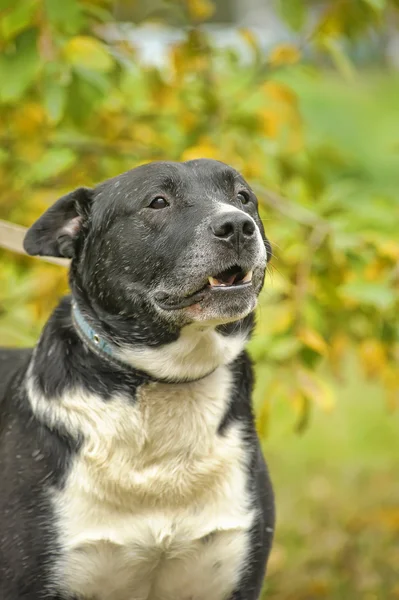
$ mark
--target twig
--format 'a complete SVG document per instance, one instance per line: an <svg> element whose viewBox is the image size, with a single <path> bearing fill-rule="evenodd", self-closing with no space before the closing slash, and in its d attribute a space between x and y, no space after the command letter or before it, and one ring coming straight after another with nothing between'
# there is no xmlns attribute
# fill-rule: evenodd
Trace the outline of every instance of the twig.
<svg viewBox="0 0 399 600"><path fill-rule="evenodd" d="M0 247L21 254L26 254L23 248L23 240L26 233L27 229L24 227L0 220ZM65 259L48 257L36 257L47 262L57 264L66 267L69 265L69 261Z"/></svg>

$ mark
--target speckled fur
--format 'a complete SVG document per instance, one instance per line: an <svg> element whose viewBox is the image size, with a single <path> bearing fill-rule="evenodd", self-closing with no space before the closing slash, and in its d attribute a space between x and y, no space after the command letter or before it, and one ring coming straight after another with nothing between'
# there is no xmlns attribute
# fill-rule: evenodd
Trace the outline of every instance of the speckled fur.
<svg viewBox="0 0 399 600"><path fill-rule="evenodd" d="M25 241L29 253L72 257L70 280L73 296L92 327L120 349L121 367L92 352L76 333L71 318L71 298L64 298L51 316L34 350L0 350L0 584L0 600L258 600L274 531L273 493L255 430L251 406L252 368L244 347L253 326L253 309L262 286L269 249L256 209L256 200L247 184L233 169L215 161L193 161L186 163L156 163L135 169L92 190L82 188L60 199L31 229ZM198 304L169 312L156 306L160 292L176 302L201 284L205 273L216 273L237 262L254 271L252 288L227 300L223 295L202 299ZM212 237L210 225L223 214L256 222L256 235L236 245ZM145 209L154 194L168 197L171 210L160 215ZM248 207L237 205L235 194L244 187L252 201ZM156 376L180 381L172 384L158 381Z"/></svg>

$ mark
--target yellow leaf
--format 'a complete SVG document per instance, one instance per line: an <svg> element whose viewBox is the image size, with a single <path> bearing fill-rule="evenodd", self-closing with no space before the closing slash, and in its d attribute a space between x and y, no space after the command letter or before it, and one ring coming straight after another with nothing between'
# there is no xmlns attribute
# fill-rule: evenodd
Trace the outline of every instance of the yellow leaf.
<svg viewBox="0 0 399 600"><path fill-rule="evenodd" d="M14 151L16 156L27 163L33 163L38 160L42 157L45 150L43 141L41 137L37 135L33 135L29 137L27 136L21 137L23 136L19 136L14 146Z"/></svg>
<svg viewBox="0 0 399 600"><path fill-rule="evenodd" d="M382 378L383 383L386 394L386 402L388 410L392 411L396 410L399 406L399 384L398 373L396 365L394 367L390 365L386 365L383 371Z"/></svg>
<svg viewBox="0 0 399 600"><path fill-rule="evenodd" d="M379 253L383 256L385 256L395 261L399 261L399 243L395 241L391 240L393 241L388 241L384 242L379 245Z"/></svg>
<svg viewBox="0 0 399 600"><path fill-rule="evenodd" d="M324 39L330 37L334 38L339 37L342 31L342 22L340 18L339 11L335 10L336 11L327 11L326 16L322 20L316 31L316 42L322 43Z"/></svg>
<svg viewBox="0 0 399 600"><path fill-rule="evenodd" d="M291 397L291 402L295 411L297 414L297 419L295 425L295 430L299 433L303 432L306 428L309 422L310 410L309 400L307 396L302 393L298 390L295 390Z"/></svg>
<svg viewBox="0 0 399 600"><path fill-rule="evenodd" d="M280 44L274 48L271 52L269 56L268 61L271 66L275 67L283 65L291 65L295 64L299 61L301 57L301 53L299 49L295 46L291 44Z"/></svg>
<svg viewBox="0 0 399 600"><path fill-rule="evenodd" d="M41 130L46 120L46 115L44 109L39 103L29 102L28 103L22 104L15 113L13 117L13 125L18 134L25 136L31 136Z"/></svg>
<svg viewBox="0 0 399 600"><path fill-rule="evenodd" d="M299 340L306 346L310 348L321 355L325 355L327 352L327 345L323 338L320 335L320 334L313 330L305 328L303 328L299 331L298 336Z"/></svg>
<svg viewBox="0 0 399 600"><path fill-rule="evenodd" d="M188 111L181 113L181 123L184 128L185 131L188 132L192 131L197 125L198 123L198 116L192 112Z"/></svg>
<svg viewBox="0 0 399 600"><path fill-rule="evenodd" d="M170 52L171 64L175 81L173 86L171 89L173 96L176 96L176 89L174 86L180 86L185 77L191 72L198 76L198 74L206 70L209 66L209 56L205 53L198 52L198 45L194 41L192 45L184 44L178 44L173 47Z"/></svg>
<svg viewBox="0 0 399 600"><path fill-rule="evenodd" d="M302 128L302 122L300 117L298 113L293 109L290 114L287 118L287 124L289 127L287 134L287 138L285 144L284 151L287 153L294 154L302 150L304 144L304 140Z"/></svg>
<svg viewBox="0 0 399 600"><path fill-rule="evenodd" d="M295 93L286 85L278 82L272 81L268 81L263 83L261 87L262 91L267 97L280 103L282 102L297 107L297 97Z"/></svg>
<svg viewBox="0 0 399 600"><path fill-rule="evenodd" d="M361 360L366 376L371 377L369 378L375 377L383 371L386 363L386 351L382 344L378 340L372 339L368 339L361 343L359 350Z"/></svg>
<svg viewBox="0 0 399 600"><path fill-rule="evenodd" d="M183 161L192 160L200 158L208 158L213 159L220 160L220 151L211 141L205 140L196 145L186 149L183 153L181 159Z"/></svg>
<svg viewBox="0 0 399 600"><path fill-rule="evenodd" d="M240 36L244 39L253 50L258 50L259 46L257 39L253 31L249 29L243 28L239 30L239 32Z"/></svg>
<svg viewBox="0 0 399 600"><path fill-rule="evenodd" d="M276 139L278 136L282 126L284 123L284 117L280 114L274 110L270 109L262 109L258 114L259 123L261 131L263 134L272 139Z"/></svg>
<svg viewBox="0 0 399 600"><path fill-rule="evenodd" d="M287 331L293 323L295 314L294 311L293 306L291 302L281 302L281 304L277 307L272 319L268 322L269 320L265 319L265 327L267 327L267 331L275 334L279 334Z"/></svg>
<svg viewBox="0 0 399 600"><path fill-rule="evenodd" d="M111 70L114 63L113 59L103 44L97 40L88 36L77 36L70 39L64 48L64 55L67 61L72 65L78 67L83 67L98 71L106 72Z"/></svg>
<svg viewBox="0 0 399 600"><path fill-rule="evenodd" d="M337 333L333 338L329 346L329 357L334 373L338 375L342 359L347 349L348 345L348 338L341 333Z"/></svg>
<svg viewBox="0 0 399 600"><path fill-rule="evenodd" d="M300 367L297 372L298 385L304 396L308 398L327 412L331 411L334 407L335 401L333 392L330 386L318 376L306 369Z"/></svg>
<svg viewBox="0 0 399 600"><path fill-rule="evenodd" d="M215 7L213 3L209 0L187 0L187 4L189 13L191 17L195 20L199 21L203 21L211 17L215 11Z"/></svg>
<svg viewBox="0 0 399 600"><path fill-rule="evenodd" d="M131 128L132 138L146 145L150 145L151 144L156 143L157 137L157 133L152 126L144 122L136 121Z"/></svg>
<svg viewBox="0 0 399 600"><path fill-rule="evenodd" d="M264 162L252 156L249 161L244 163L239 169L243 176L247 179L255 179L259 178L263 175L265 171Z"/></svg>
<svg viewBox="0 0 399 600"><path fill-rule="evenodd" d="M364 276L367 281L376 281L380 280L382 275L384 271L384 263L380 260L374 260L368 264L364 271Z"/></svg>

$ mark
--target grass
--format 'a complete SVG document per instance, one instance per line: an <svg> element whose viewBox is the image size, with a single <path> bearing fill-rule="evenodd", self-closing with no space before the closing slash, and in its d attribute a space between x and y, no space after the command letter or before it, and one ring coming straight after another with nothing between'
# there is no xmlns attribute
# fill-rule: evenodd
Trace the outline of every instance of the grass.
<svg viewBox="0 0 399 600"><path fill-rule="evenodd" d="M312 421L308 429L302 434L287 433L286 427L291 415L291 407L271 406L271 434L264 447L275 489L278 518L275 542L270 562L265 598L279 600L311 600L315 598L381 600L399 598L399 412L391 414L386 409L379 388L358 380L356 369L352 367L345 385L339 388L339 399L335 410L329 414L314 410Z"/></svg>

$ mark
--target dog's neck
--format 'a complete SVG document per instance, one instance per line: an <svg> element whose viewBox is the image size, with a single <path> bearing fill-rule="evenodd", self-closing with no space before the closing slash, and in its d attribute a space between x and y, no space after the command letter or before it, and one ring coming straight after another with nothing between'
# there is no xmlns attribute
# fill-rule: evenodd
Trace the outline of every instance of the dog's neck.
<svg viewBox="0 0 399 600"><path fill-rule="evenodd" d="M217 331L215 327L207 326L197 323L193 323L182 328L175 340L157 346L114 343L101 334L98 328L93 327L85 317L75 298L72 302L72 321L77 332L81 339L92 351L100 356L105 360L113 363L115 367L133 369L146 375L152 380L169 383L177 383L192 382L206 377L212 373L220 366L230 363L241 353L247 340L249 332L247 327L243 328L238 327L236 331Z"/></svg>
<svg viewBox="0 0 399 600"><path fill-rule="evenodd" d="M89 324L76 303L73 299L71 313L72 321L76 331L83 342L93 352L117 368L137 370L148 376L149 380L165 383L183 383L194 382L207 377L215 371L221 363L221 359L229 361L231 355L233 360L242 349L245 342L245 336L234 337L233 345L229 344L228 352L222 335L199 327L186 328L178 340L159 349L147 348L134 349L115 345L109 342Z"/></svg>
<svg viewBox="0 0 399 600"><path fill-rule="evenodd" d="M164 333L160 344L136 343L135 335L133 344L127 344L116 336L115 345L117 352L118 365L91 350L89 344L84 342L72 322L71 297L66 297L61 301L44 328L33 357L35 379L40 392L47 398L57 397L67 389L86 388L106 399L111 398L117 391L133 398L138 387L149 381L171 380L175 382L183 382L204 378L220 366L232 363L241 352L252 328L253 319L251 315L243 322L225 325L216 328L206 328L195 325L185 327L169 341ZM88 313L92 318L87 320L92 328L101 335L106 332L105 340L109 343L114 343L110 328L102 327L103 320L96 320L90 313L90 308L83 304L85 318ZM132 322L132 328L145 327L139 316L137 323Z"/></svg>
<svg viewBox="0 0 399 600"><path fill-rule="evenodd" d="M210 327L201 327L197 324L191 324L182 329L177 340L166 345L155 348L148 347L144 348L124 347L119 352L119 358L134 368L149 374L155 379L170 381L194 381L205 377L213 372L219 367L233 362L243 350L248 336L248 332L239 332L227 336Z"/></svg>

